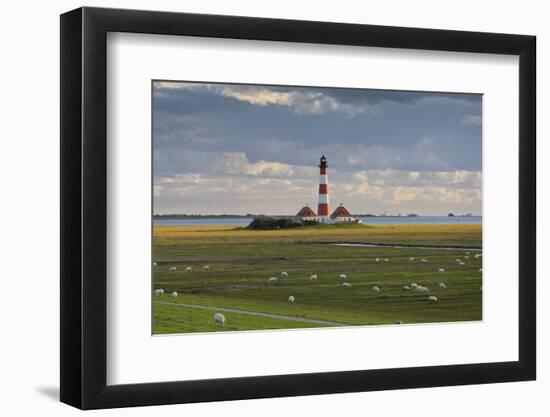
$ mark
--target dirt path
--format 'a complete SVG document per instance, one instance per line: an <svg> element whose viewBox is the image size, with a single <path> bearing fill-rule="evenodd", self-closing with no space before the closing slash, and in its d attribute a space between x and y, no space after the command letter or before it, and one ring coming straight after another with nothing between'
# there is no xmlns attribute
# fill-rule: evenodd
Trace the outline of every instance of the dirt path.
<svg viewBox="0 0 550 417"><path fill-rule="evenodd" d="M191 304L176 303L159 301L154 301L154 303L168 305L209 310L220 312L224 312L242 314L254 316L285 320L317 324L321 324L333 326L349 326L349 324L335 322L317 319L276 314L250 311L223 307L215 307Z"/></svg>

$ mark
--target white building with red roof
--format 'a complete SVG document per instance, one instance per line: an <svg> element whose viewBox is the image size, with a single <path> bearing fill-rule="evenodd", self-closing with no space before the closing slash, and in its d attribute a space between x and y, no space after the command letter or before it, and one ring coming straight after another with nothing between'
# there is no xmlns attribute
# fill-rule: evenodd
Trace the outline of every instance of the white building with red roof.
<svg viewBox="0 0 550 417"><path fill-rule="evenodd" d="M315 212L307 205L306 205L297 213L296 217L298 217L302 220L307 221L317 221L317 216Z"/></svg>
<svg viewBox="0 0 550 417"><path fill-rule="evenodd" d="M356 220L348 210L344 207L342 203L340 203L340 206L336 208L330 216L331 222L335 223L342 222L351 222L356 221Z"/></svg>

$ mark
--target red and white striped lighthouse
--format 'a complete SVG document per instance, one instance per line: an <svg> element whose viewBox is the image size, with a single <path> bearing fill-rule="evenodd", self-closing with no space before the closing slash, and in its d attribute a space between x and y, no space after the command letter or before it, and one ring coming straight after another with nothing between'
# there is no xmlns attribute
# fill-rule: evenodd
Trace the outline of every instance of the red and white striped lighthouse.
<svg viewBox="0 0 550 417"><path fill-rule="evenodd" d="M318 205L318 209L317 213L319 222L327 223L330 222L329 211L328 179L327 172L328 165L326 157L322 155L319 166L320 170L319 193Z"/></svg>

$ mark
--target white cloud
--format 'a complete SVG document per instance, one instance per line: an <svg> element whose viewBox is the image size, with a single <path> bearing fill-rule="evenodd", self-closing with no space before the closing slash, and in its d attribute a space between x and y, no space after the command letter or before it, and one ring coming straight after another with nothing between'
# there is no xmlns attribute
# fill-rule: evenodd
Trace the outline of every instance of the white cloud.
<svg viewBox="0 0 550 417"><path fill-rule="evenodd" d="M466 115L461 119L460 123L463 125L470 125L481 126L482 122L482 117L478 115Z"/></svg>

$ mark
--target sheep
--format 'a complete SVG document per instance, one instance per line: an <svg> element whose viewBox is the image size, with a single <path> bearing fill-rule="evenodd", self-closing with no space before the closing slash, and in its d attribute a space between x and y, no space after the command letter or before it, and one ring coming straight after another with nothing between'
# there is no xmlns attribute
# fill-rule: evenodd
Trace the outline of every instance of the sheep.
<svg viewBox="0 0 550 417"><path fill-rule="evenodd" d="M203 268L203 270L209 270L210 269L209 265L204 265Z"/></svg>
<svg viewBox="0 0 550 417"><path fill-rule="evenodd" d="M171 295L173 298L177 298L178 294L176 291L173 291L171 294Z"/></svg>
<svg viewBox="0 0 550 417"><path fill-rule="evenodd" d="M428 298L428 302L431 303L436 303L438 302L438 298L435 296L429 296Z"/></svg>
<svg viewBox="0 0 550 417"><path fill-rule="evenodd" d="M470 255L472 253L468 251L465 252L466 255Z"/></svg>
<svg viewBox="0 0 550 417"><path fill-rule="evenodd" d="M339 277L340 279L347 280L348 278L346 274L340 274Z"/></svg>
<svg viewBox="0 0 550 417"><path fill-rule="evenodd" d="M192 271L192 267L190 266L189 266L185 268L185 272L189 272Z"/></svg>
<svg viewBox="0 0 550 417"><path fill-rule="evenodd" d="M384 262L389 262L389 259L388 258L384 258Z"/></svg>
<svg viewBox="0 0 550 417"><path fill-rule="evenodd" d="M291 295L292 296L289 296L288 300L292 305L295 301L295 297Z"/></svg>
<svg viewBox="0 0 550 417"><path fill-rule="evenodd" d="M409 291L411 288L407 285L405 285L401 288L403 288L403 290Z"/></svg>
<svg viewBox="0 0 550 417"><path fill-rule="evenodd" d="M482 255L481 254L477 254L473 257L476 259L479 259Z"/></svg>
<svg viewBox="0 0 550 417"><path fill-rule="evenodd" d="M280 279L277 277L269 277L268 280L268 284L274 284Z"/></svg>
<svg viewBox="0 0 550 417"><path fill-rule="evenodd" d="M343 282L341 285L342 287L349 288L352 286L349 282Z"/></svg>
<svg viewBox="0 0 550 417"><path fill-rule="evenodd" d="M378 262L380 261L380 258L376 258L375 261Z"/></svg>
<svg viewBox="0 0 550 417"><path fill-rule="evenodd" d="M174 265L173 267L169 267L168 271L171 272L173 272L177 270L177 269Z"/></svg>
<svg viewBox="0 0 550 417"><path fill-rule="evenodd" d="M314 274L309 277L310 281L316 281L318 277L317 274Z"/></svg>
<svg viewBox="0 0 550 417"><path fill-rule="evenodd" d="M444 268L440 268L439 267L438 272L443 273L445 272L445 269Z"/></svg>
<svg viewBox="0 0 550 417"><path fill-rule="evenodd" d="M429 292L429 288L428 288L420 285L415 288L415 291L422 292Z"/></svg>
<svg viewBox="0 0 550 417"><path fill-rule="evenodd" d="M225 317L224 315L220 313L216 313L213 317L216 325L219 326L224 327L225 321Z"/></svg>
<svg viewBox="0 0 550 417"><path fill-rule="evenodd" d="M438 284L438 287L442 289L446 289L447 288L446 284L445 284L441 282Z"/></svg>
<svg viewBox="0 0 550 417"><path fill-rule="evenodd" d="M458 263L462 262L461 259L456 259L454 260Z"/></svg>
<svg viewBox="0 0 550 417"><path fill-rule="evenodd" d="M422 260L421 258L421 262L426 263L428 262L427 259L423 258Z"/></svg>
<svg viewBox="0 0 550 417"><path fill-rule="evenodd" d="M409 262L412 262L416 259L414 257L410 257L409 260Z"/></svg>
<svg viewBox="0 0 550 417"><path fill-rule="evenodd" d="M156 267L157 266L157 262L153 262L153 266Z"/></svg>
<svg viewBox="0 0 550 417"><path fill-rule="evenodd" d="M479 268L479 272L482 272L482 268Z"/></svg>
<svg viewBox="0 0 550 417"><path fill-rule="evenodd" d="M164 290L162 289L155 289L153 292L153 293L155 296L159 296L163 294L164 292Z"/></svg>
<svg viewBox="0 0 550 417"><path fill-rule="evenodd" d="M415 289L419 286L418 285L416 282L412 282L414 283L411 283L410 287L411 289Z"/></svg>
<svg viewBox="0 0 550 417"><path fill-rule="evenodd" d="M469 260L469 256L467 254L466 256L465 254L464 259Z"/></svg>
<svg viewBox="0 0 550 417"><path fill-rule="evenodd" d="M281 277L288 277L288 273L284 271L280 273Z"/></svg>
<svg viewBox="0 0 550 417"><path fill-rule="evenodd" d="M372 288L372 292L375 294L377 294L381 291L379 287L377 286L373 286Z"/></svg>
<svg viewBox="0 0 550 417"><path fill-rule="evenodd" d="M458 263L459 266L465 266L465 263L461 261L461 262Z"/></svg>

